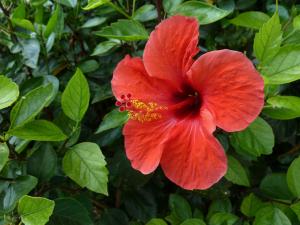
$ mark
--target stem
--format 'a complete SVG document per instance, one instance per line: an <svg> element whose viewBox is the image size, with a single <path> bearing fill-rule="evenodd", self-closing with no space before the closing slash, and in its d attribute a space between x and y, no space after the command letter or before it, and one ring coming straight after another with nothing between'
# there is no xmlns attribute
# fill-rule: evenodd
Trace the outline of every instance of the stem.
<svg viewBox="0 0 300 225"><path fill-rule="evenodd" d="M121 8L114 4L110 2L106 3L111 6L113 8L118 12L126 17L126 18L131 19L130 15L129 15Z"/></svg>
<svg viewBox="0 0 300 225"><path fill-rule="evenodd" d="M133 0L132 11L132 17L133 17L135 12L136 0Z"/></svg>
<svg viewBox="0 0 300 225"><path fill-rule="evenodd" d="M159 23L162 19L162 13L163 15L162 11L163 7L162 9L162 0L156 0L156 5L158 17L158 19Z"/></svg>

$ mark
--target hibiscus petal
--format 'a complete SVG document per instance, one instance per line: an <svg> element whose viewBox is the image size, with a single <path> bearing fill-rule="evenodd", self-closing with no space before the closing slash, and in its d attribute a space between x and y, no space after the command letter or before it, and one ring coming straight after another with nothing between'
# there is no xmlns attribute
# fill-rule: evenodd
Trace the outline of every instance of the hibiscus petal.
<svg viewBox="0 0 300 225"><path fill-rule="evenodd" d="M136 121L130 120L125 126L123 130L123 134L125 137L125 145L126 153L127 157L131 162L132 167L140 171L145 174L149 174L155 170L159 164L164 147L165 147L165 143L168 138L168 134L171 127L169 122L160 120L158 121L142 123Z"/></svg>
<svg viewBox="0 0 300 225"><path fill-rule="evenodd" d="M229 132L237 131L245 129L259 114L264 104L264 94L263 90L264 86L263 80L259 73L255 69L251 61L245 56L239 52L228 50L220 50L206 53L196 60L188 74L191 85L201 94L203 103L202 104L214 113L217 126Z"/></svg>
<svg viewBox="0 0 300 225"><path fill-rule="evenodd" d="M200 122L191 120L190 121L184 120L175 125L170 134L169 140L165 144L166 148L161 159L161 166L166 176L172 181L181 187L188 190L199 189L207 189L217 182L225 175L227 168L227 160L222 147L215 137L203 128Z"/></svg>
<svg viewBox="0 0 300 225"><path fill-rule="evenodd" d="M152 76L168 80L175 87L181 89L180 85L184 84L184 77L189 69L193 62L192 57L196 55L199 50L197 47L199 33L198 28L199 26L197 20L192 18L181 16L174 16L161 22L151 34L145 48L143 56L145 67L150 76Z"/></svg>
<svg viewBox="0 0 300 225"><path fill-rule="evenodd" d="M163 80L151 77L148 75L144 67L143 62L140 58L131 58L130 56L126 56L122 61L120 61L113 73L113 78L111 82L113 92L116 98L120 100L121 95L131 94L132 98L135 99L147 101L155 100L160 103L167 102L170 97L169 97L172 93L171 87Z"/></svg>

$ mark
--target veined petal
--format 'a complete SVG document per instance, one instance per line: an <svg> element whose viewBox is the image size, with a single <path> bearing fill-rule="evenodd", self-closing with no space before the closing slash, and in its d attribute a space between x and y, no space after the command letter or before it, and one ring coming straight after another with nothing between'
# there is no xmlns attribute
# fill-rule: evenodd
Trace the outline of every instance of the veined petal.
<svg viewBox="0 0 300 225"><path fill-rule="evenodd" d="M184 77L189 69L193 62L192 57L196 55L199 50L197 47L199 33L198 29L199 25L196 19L182 16L173 16L161 22L151 34L149 39L146 45L143 57L145 67L150 76L151 76L166 80L179 90L184 83Z"/></svg>
<svg viewBox="0 0 300 225"><path fill-rule="evenodd" d="M203 127L199 121L191 120L184 120L177 123L170 132L170 136L165 145L166 147L161 159L161 166L166 176L172 181L181 187L188 190L199 189L203 190L208 188L219 181L225 174L227 169L227 159L222 147L215 137Z"/></svg>
<svg viewBox="0 0 300 225"><path fill-rule="evenodd" d="M205 54L195 61L188 73L188 75L191 85L202 95L203 106L209 109L215 116L217 126L229 132L237 131L245 129L259 114L264 104L264 94L263 90L264 86L263 80L259 73L255 69L251 61L246 56L239 52L228 50L219 50L217 51L212 51Z"/></svg>
<svg viewBox="0 0 300 225"><path fill-rule="evenodd" d="M114 95L119 101L121 95L131 94L132 98L145 101L154 101L161 103L166 103L171 98L169 97L173 92L170 86L165 81L149 76L146 71L144 67L142 59L138 58L132 58L128 55L121 61L120 61L113 73L113 78L111 82Z"/></svg>
<svg viewBox="0 0 300 225"><path fill-rule="evenodd" d="M141 123L130 119L123 129L123 133L125 137L125 144L126 154L128 158L131 162L132 167L136 169L145 174L148 174L152 172L156 169L160 162L161 156L165 146L171 126L169 122L165 120L160 120L152 122Z"/></svg>

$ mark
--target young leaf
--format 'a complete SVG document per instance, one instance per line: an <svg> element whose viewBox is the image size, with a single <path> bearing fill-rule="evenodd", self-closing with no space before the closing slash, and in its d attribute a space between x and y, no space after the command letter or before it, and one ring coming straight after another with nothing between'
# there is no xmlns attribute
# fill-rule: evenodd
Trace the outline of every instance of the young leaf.
<svg viewBox="0 0 300 225"><path fill-rule="evenodd" d="M231 23L237 26L240 26L248 28L256 29L260 29L264 23L266 23L270 18L268 15L262 12L256 11L248 11L250 12L245 12L240 14L236 17L230 20Z"/></svg>
<svg viewBox="0 0 300 225"><path fill-rule="evenodd" d="M109 26L103 28L102 30L95 32L95 34L104 37L109 38L113 38L126 41L133 41L144 40L148 39L148 33L142 24L134 20L121 19L114 23L113 23Z"/></svg>
<svg viewBox="0 0 300 225"><path fill-rule="evenodd" d="M92 191L103 194L107 195L108 170L105 168L106 162L102 153L98 145L94 143L85 142L76 145L69 149L65 155L63 161L63 169L67 176L68 176L78 184L82 187L86 187Z"/></svg>
<svg viewBox="0 0 300 225"><path fill-rule="evenodd" d="M19 137L19 138L27 140L44 141L62 141L66 139L67 137L55 124L49 121L43 120L34 120L22 125L8 131L8 134Z"/></svg>
<svg viewBox="0 0 300 225"><path fill-rule="evenodd" d="M14 103L17 99L19 95L19 90L18 85L8 78L6 76L0 75L0 109L6 108L7 107Z"/></svg>
<svg viewBox="0 0 300 225"><path fill-rule="evenodd" d="M299 157L295 159L289 167L288 169L287 176L287 183L290 190L295 197L299 198L300 196L300 181L299 177L300 165L300 157Z"/></svg>
<svg viewBox="0 0 300 225"><path fill-rule="evenodd" d="M270 61L277 53L279 51L282 40L282 35L281 26L279 18L278 13L275 13L259 30L259 32L255 35L254 44L254 52L257 58L260 62L260 64L264 65Z"/></svg>
<svg viewBox="0 0 300 225"><path fill-rule="evenodd" d="M1 171L7 162L9 158L8 159L9 155L9 150L6 144L7 143L0 143L0 173Z"/></svg>
<svg viewBox="0 0 300 225"><path fill-rule="evenodd" d="M22 125L31 120L48 104L51 97L52 90L52 86L53 85L49 84L48 85L37 88L29 92L18 101L17 103L13 108L10 114L11 125L11 129Z"/></svg>
<svg viewBox="0 0 300 225"><path fill-rule="evenodd" d="M250 185L249 179L247 174L246 171L242 165L237 159L232 156L228 156L228 168L225 178L235 184L241 185L244 186L249 187Z"/></svg>
<svg viewBox="0 0 300 225"><path fill-rule="evenodd" d="M23 28L30 31L35 32L35 30L34 26L31 21L30 21L26 19L12 18L11 20L13 24Z"/></svg>
<svg viewBox="0 0 300 225"><path fill-rule="evenodd" d="M18 212L21 218L21 221L26 225L45 225L49 220L54 208L54 201L39 197L31 197L26 195L20 199L19 202L18 208Z"/></svg>
<svg viewBox="0 0 300 225"><path fill-rule="evenodd" d="M268 207L261 208L256 214L255 219L253 225L291 225L291 223L287 216L279 209L272 206L266 206Z"/></svg>
<svg viewBox="0 0 300 225"><path fill-rule="evenodd" d="M177 6L173 13L174 14L178 14L186 16L196 17L201 25L209 24L217 21L225 17L229 14L230 14L230 11L224 10L207 3L199 1L187 1Z"/></svg>
<svg viewBox="0 0 300 225"><path fill-rule="evenodd" d="M85 77L79 68L78 68L73 76L68 83L62 95L61 104L62 104L62 108L65 114L71 119L78 122L81 121L84 115L87 110L89 105L90 95L89 86L87 81Z"/></svg>
<svg viewBox="0 0 300 225"><path fill-rule="evenodd" d="M82 9L87 10L89 10L94 9L111 1L109 0L89 0L88 3L89 4Z"/></svg>
<svg viewBox="0 0 300 225"><path fill-rule="evenodd" d="M118 112L120 111L116 109L114 110L104 116L103 120L95 133L97 134L98 133L114 128L121 126L128 120L128 113L126 112Z"/></svg>
<svg viewBox="0 0 300 225"><path fill-rule="evenodd" d="M300 117L300 98L295 96L275 96L268 99L267 100L268 105L265 106L263 112L273 119L284 120L293 119L299 117Z"/></svg>
<svg viewBox="0 0 300 225"><path fill-rule="evenodd" d="M263 154L267 155L272 153L272 150L274 146L274 136L273 131L271 127L266 121L259 117L258 117L249 127L244 130L240 132L233 133L230 139L230 141L233 146L237 152L239 152L249 154L253 156L259 156Z"/></svg>
<svg viewBox="0 0 300 225"><path fill-rule="evenodd" d="M288 45L283 47L282 47L272 60L266 66L262 68L262 72L264 76L265 83L268 84L283 84L292 82L300 79L300 56L299 58L300 50L300 46L298 45Z"/></svg>

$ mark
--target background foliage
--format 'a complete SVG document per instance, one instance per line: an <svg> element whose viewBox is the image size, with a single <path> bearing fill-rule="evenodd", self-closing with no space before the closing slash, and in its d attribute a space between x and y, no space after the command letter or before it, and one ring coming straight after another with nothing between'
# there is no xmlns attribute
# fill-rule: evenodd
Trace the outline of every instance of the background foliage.
<svg viewBox="0 0 300 225"><path fill-rule="evenodd" d="M274 1L244 0L194 1L172 0L13 0L0 0L0 126L0 224L51 225L143 225L234 225L281 225L300 224L300 125L299 121L300 113L300 77L300 3L295 0L279 0L278 12ZM121 128L127 119L127 114L116 111L110 87L112 72L117 63L127 54L140 57L149 34L160 20L175 13L197 17L200 23L200 41L201 53L216 49L228 48L244 52L253 61L265 80L266 103L261 116L242 132L228 134L219 129L215 134L221 142L229 158L229 169L224 179L207 191L186 191L179 188L166 179L160 169L150 175L145 176L131 168L124 152Z"/></svg>

